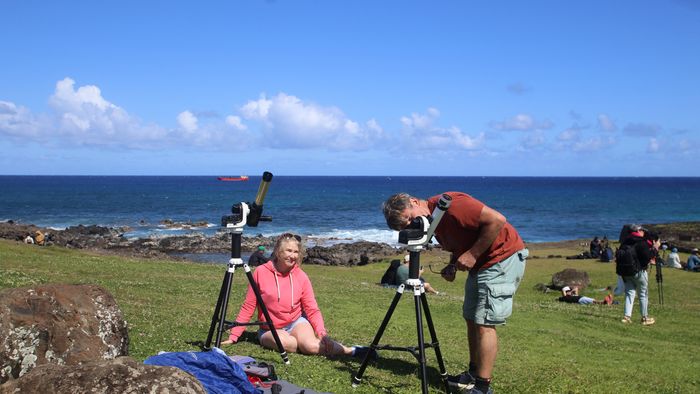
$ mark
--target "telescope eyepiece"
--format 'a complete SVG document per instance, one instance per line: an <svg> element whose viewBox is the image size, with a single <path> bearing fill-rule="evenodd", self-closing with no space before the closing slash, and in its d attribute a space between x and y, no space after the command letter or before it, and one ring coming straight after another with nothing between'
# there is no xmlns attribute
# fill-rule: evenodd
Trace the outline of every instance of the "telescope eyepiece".
<svg viewBox="0 0 700 394"><path fill-rule="evenodd" d="M447 210L451 204L452 200L451 196L450 196L446 194L442 194L442 195L438 201L437 206L437 208L443 211Z"/></svg>

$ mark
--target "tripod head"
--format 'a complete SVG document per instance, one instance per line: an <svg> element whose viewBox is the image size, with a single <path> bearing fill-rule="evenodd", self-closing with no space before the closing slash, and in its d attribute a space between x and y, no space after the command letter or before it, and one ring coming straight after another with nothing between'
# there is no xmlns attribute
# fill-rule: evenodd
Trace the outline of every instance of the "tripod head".
<svg viewBox="0 0 700 394"><path fill-rule="evenodd" d="M423 246L429 243L444 213L449 207L451 203L451 197L444 193L439 200L432 214L428 216L419 216L413 219L407 227L399 232L399 237L398 242L402 244L408 245L409 249L421 250Z"/></svg>
<svg viewBox="0 0 700 394"><path fill-rule="evenodd" d="M420 252L431 240L437 227L445 212L449 207L451 203L451 197L444 193L439 200L432 214L428 216L419 216L413 219L406 228L400 231L398 242L407 245L410 253L409 274L409 279L418 279L420 270L420 265L419 258Z"/></svg>
<svg viewBox="0 0 700 394"><path fill-rule="evenodd" d="M232 205L231 209L232 215L228 215L222 216L221 225L226 228L241 231L246 224L251 227L256 227L260 221L271 221L273 217L262 215L263 209L263 203L271 181L273 177L272 173L266 171L263 173L261 182L254 203L248 203L242 202Z"/></svg>

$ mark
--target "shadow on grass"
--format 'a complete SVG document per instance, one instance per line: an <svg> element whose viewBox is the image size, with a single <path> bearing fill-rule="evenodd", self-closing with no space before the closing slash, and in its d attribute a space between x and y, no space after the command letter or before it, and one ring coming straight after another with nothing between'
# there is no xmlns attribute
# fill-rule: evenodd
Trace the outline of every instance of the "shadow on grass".
<svg viewBox="0 0 700 394"><path fill-rule="evenodd" d="M248 342L257 343L257 332L251 332L245 331L239 338L237 343L244 342ZM209 349L205 347L205 340L191 340L189 341L185 341L186 344L197 347L202 351L209 350ZM225 330L222 336L222 341L228 339L228 330ZM215 333L212 339L212 345L214 345L215 339Z"/></svg>
<svg viewBox="0 0 700 394"><path fill-rule="evenodd" d="M377 369L389 373L394 376L405 377L414 376L417 378L416 387L416 391L420 391L420 363L416 360L407 360L395 358L389 358L385 355L392 351L384 350L380 352L380 358L376 361L371 361L368 365L362 377L362 384L370 384L388 391L406 389L406 383L402 382L389 385L385 382L378 383L375 379L381 379L381 377L372 377L371 369ZM444 388L438 368L436 360L434 366L426 362L426 368L428 385L431 390L442 391ZM343 359L340 366L336 367L339 372L348 374L351 381L358 371L363 360L353 359Z"/></svg>

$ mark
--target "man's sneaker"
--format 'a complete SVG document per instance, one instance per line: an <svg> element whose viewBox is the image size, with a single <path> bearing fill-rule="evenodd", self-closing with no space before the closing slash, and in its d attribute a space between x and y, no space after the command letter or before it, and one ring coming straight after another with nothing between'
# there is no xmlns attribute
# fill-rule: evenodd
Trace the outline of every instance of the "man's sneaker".
<svg viewBox="0 0 700 394"><path fill-rule="evenodd" d="M474 387L475 383L475 379L467 370L458 375L448 375L448 386L453 390L460 392L468 392Z"/></svg>
<svg viewBox="0 0 700 394"><path fill-rule="evenodd" d="M648 317L643 317L641 321L641 324L646 326L651 325L652 325L655 323L655 319L652 317L646 316Z"/></svg>
<svg viewBox="0 0 700 394"><path fill-rule="evenodd" d="M620 321L623 323L631 323L631 317L629 316L624 316L622 320Z"/></svg>
<svg viewBox="0 0 700 394"><path fill-rule="evenodd" d="M369 360L372 361L376 361L379 357L378 352L375 350L369 347L363 346L355 346L354 348L353 357L355 357L361 360L365 360L364 359L369 353Z"/></svg>

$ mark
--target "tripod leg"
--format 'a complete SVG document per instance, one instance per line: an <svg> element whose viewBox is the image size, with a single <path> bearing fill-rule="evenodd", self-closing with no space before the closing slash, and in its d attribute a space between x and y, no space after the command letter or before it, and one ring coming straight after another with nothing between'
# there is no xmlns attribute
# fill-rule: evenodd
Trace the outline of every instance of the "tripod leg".
<svg viewBox="0 0 700 394"><path fill-rule="evenodd" d="M405 288L405 284L401 284L397 289L395 295L385 316L370 346L370 348L375 350L381 338L402 295ZM368 352L356 374L352 380L352 386L355 387L361 382L362 378L369 361L370 355Z"/></svg>
<svg viewBox="0 0 700 394"><path fill-rule="evenodd" d="M244 266L248 280L255 294L257 301L258 306L262 312L266 320L269 329L278 348L278 350L282 359L285 364L289 364L289 361L287 353L283 346L275 328L272 322L271 318L263 300L261 296L260 290L255 282L249 267L246 265Z"/></svg>
<svg viewBox="0 0 700 394"><path fill-rule="evenodd" d="M414 286L414 299L417 331L419 355L419 360L423 394L428 394L428 385L425 352L425 346L423 328L421 305L421 291L422 285Z"/></svg>
<svg viewBox="0 0 700 394"><path fill-rule="evenodd" d="M207 338L205 344L205 349L210 349L213 336L217 326L217 322L221 323L219 316L222 303L225 296L227 286L230 290L229 284L231 276L227 269L227 271L222 282L222 283L214 312L212 316L210 327Z"/></svg>
<svg viewBox="0 0 700 394"><path fill-rule="evenodd" d="M232 285L233 273L235 269L234 266L230 266L227 272L227 279L225 285L224 296L221 303L221 309L219 315L219 323L217 331L215 343L216 347L220 347L222 337L224 329L227 310L231 287Z"/></svg>
<svg viewBox="0 0 700 394"><path fill-rule="evenodd" d="M429 331L431 336L431 340L433 344L433 348L435 349L436 357L438 362L441 379L445 387L445 392L449 394L449 388L446 369L443 360L439 343L435 329L433 323L425 292L421 293L421 299L424 312Z"/></svg>

